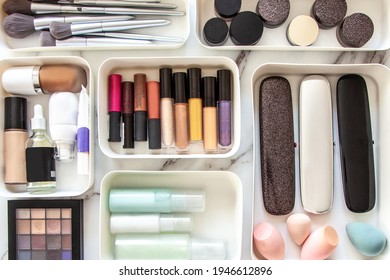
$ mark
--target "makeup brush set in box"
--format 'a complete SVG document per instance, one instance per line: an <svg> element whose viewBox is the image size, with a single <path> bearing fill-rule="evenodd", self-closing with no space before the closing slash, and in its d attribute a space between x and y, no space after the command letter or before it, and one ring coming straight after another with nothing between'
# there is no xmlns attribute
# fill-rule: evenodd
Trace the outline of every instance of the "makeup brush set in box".
<svg viewBox="0 0 390 280"><path fill-rule="evenodd" d="M1 159L3 168L1 179L3 187L0 192L1 196L10 197L25 197L36 196L63 197L78 196L84 194L93 184L94 179L93 166L93 111L91 107L94 99L92 92L93 79L89 66L84 59L77 57L57 57L25 57L5 59L0 62L1 90L3 98L1 120L1 125L4 136L2 144L3 155Z"/></svg>
<svg viewBox="0 0 390 280"><path fill-rule="evenodd" d="M252 77L254 120L254 185L252 257L257 259L388 259L387 239L389 228L388 218L389 178L387 170L389 165L389 110L390 100L388 94L390 69L380 64L351 65L265 64L256 69Z"/></svg>
<svg viewBox="0 0 390 280"><path fill-rule="evenodd" d="M44 46L46 50L59 48L74 50L78 48L89 49L103 49L108 47L122 49L143 48L177 48L184 44L189 34L188 0L157 1L87 1L83 0L71 1L40 1L18 0L1 1L3 11L1 20L3 28L1 36L7 47L11 49L39 49Z"/></svg>

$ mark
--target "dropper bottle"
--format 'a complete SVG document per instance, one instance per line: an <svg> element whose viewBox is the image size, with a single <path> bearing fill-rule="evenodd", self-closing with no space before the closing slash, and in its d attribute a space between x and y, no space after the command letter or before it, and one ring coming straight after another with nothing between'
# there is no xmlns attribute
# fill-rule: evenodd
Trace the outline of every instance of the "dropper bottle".
<svg viewBox="0 0 390 280"><path fill-rule="evenodd" d="M32 136L26 141L26 169L28 185L27 190L32 194L44 194L54 192L56 187L55 149L51 140L46 131L46 120L43 115L43 110L41 105L38 104L34 106L34 115L31 121Z"/></svg>

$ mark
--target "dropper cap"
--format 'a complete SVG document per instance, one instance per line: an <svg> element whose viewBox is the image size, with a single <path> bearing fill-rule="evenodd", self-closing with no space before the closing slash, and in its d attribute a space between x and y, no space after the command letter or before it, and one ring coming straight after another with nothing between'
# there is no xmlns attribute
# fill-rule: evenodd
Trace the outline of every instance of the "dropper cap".
<svg viewBox="0 0 390 280"><path fill-rule="evenodd" d="M224 242L218 241L208 241L204 240L192 239L191 242L191 259L194 260L224 260L226 257L225 246Z"/></svg>
<svg viewBox="0 0 390 280"><path fill-rule="evenodd" d="M40 104L36 104L34 107L34 115L32 119L31 120L31 128L32 130L39 129L46 130L46 120L43 115L43 109L41 105Z"/></svg>
<svg viewBox="0 0 390 280"><path fill-rule="evenodd" d="M176 192L172 192L171 199L171 211L174 212L203 212L205 209L205 195L203 191L195 191L191 192L185 191L186 192L174 191Z"/></svg>

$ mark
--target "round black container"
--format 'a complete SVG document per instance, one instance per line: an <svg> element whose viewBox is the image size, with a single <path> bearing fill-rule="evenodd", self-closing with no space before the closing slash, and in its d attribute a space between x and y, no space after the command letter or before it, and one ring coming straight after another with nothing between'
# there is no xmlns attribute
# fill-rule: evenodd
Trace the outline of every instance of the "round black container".
<svg viewBox="0 0 390 280"><path fill-rule="evenodd" d="M223 45L226 41L228 37L229 31L228 25L227 24L223 19L216 17L207 21L203 29L203 37L205 41L208 45L215 46Z"/></svg>
<svg viewBox="0 0 390 280"><path fill-rule="evenodd" d="M233 19L230 26L230 37L235 45L254 45L259 42L263 33L264 27L263 23L259 15L253 12L249 11L245 11L237 14Z"/></svg>

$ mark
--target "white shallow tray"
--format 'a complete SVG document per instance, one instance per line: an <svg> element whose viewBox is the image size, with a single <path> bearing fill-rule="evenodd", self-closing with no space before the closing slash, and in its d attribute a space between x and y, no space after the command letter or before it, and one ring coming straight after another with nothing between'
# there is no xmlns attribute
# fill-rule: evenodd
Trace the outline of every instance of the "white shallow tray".
<svg viewBox="0 0 390 280"><path fill-rule="evenodd" d="M375 29L373 36L367 44L360 48L347 48L341 46L336 37L336 28L325 30L320 29L319 37L315 43L308 47L292 46L288 41L286 34L287 28L292 19L301 14L310 15L311 8L315 0L290 0L290 13L287 20L279 27L273 29L265 28L261 39L256 45L250 46L236 46L229 38L225 44L221 46L208 46L203 37L203 28L206 22L211 18L216 16L214 10L214 1L204 0L197 0L196 23L196 35L199 42L206 47L211 49L230 50L235 50L239 49L246 50L295 50L300 51L304 50L311 51L359 51L382 50L390 48L390 32L388 26L390 26L390 2L386 0L374 0L370 1L352 0L347 0L348 9L346 16L356 12L366 13L373 21ZM256 11L257 0L246 0L242 2L241 11Z"/></svg>
<svg viewBox="0 0 390 280"><path fill-rule="evenodd" d="M185 16L160 16L159 18L170 19L172 22L168 25L160 27L137 29L131 32L141 34L178 37L183 39L181 43L162 41L157 41L152 44L123 45L103 46L85 46L41 47L39 43L39 32L36 32L24 39L17 39L9 37L5 32L3 28L0 29L0 49L14 50L15 52L20 51L44 51L81 50L106 50L110 49L123 50L152 49L171 49L180 48L187 40L190 33L190 23L189 0L161 0L162 3L171 3L177 5L176 10L186 12ZM0 22L2 23L5 16L7 16L2 9L2 5L7 0L0 0ZM137 19L146 19L157 18L156 16L141 16L136 16ZM102 14L95 14L101 17Z"/></svg>
<svg viewBox="0 0 390 280"><path fill-rule="evenodd" d="M182 190L191 190L196 189L205 191L205 212L193 213L193 229L190 234L192 237L201 238L224 242L226 250L226 259L233 260L239 260L241 255L242 223L242 211L243 207L242 194L242 184L238 176L231 172L227 171L116 171L112 171L105 176L101 182L99 240L100 258L104 260L110 260L114 259L114 240L115 236L110 233L110 228L109 221L110 217L109 202L109 193L112 188L166 188Z"/></svg>
<svg viewBox="0 0 390 280"><path fill-rule="evenodd" d="M226 57L171 57L167 58L161 57L150 57L128 58L123 57L121 58L111 58L104 61L100 67L98 77L98 102L97 109L98 115L99 145L104 154L112 158L219 158L225 158L233 155L238 149L240 142L240 101L239 74L237 66L234 61ZM135 73L145 73L147 76L147 81L159 81L159 69L163 67L171 67L173 73L181 71L187 72L187 68L194 67L200 67L202 70L202 76L216 76L219 69L230 69L232 74L232 144L228 147L221 149L214 153L205 153L203 147L203 143L191 143L190 148L188 153L177 153L175 149L171 148L156 150L150 150L148 147L148 142L135 142L135 149L123 149L123 136L121 143L108 142L109 125L108 104L108 78L110 74L122 74L122 81L134 81L133 77Z"/></svg>
<svg viewBox="0 0 390 280"><path fill-rule="evenodd" d="M77 158L69 163L63 163L56 160L56 192L44 195L30 195L25 188L14 187L10 185L5 185L3 179L4 174L3 141L3 136L0 137L0 164L1 168L0 175L0 196L14 198L34 198L43 197L47 198L60 197L75 197L84 194L87 190L91 188L94 182L94 136L93 121L94 111L93 107L94 101L93 86L94 84L92 72L87 61L79 57L61 56L54 56L50 57L22 57L5 59L0 62L0 77L5 70L9 67L18 66L72 64L81 66L86 72L88 81L87 90L89 95L90 109L90 136L89 171L89 175L77 175ZM48 113L48 103L51 95L26 96L18 95L27 98L27 115L28 121L33 115L33 108L35 104L41 104L43 108L48 127L49 120ZM4 132L4 98L11 95L5 91L2 87L0 78L1 101L0 108L0 130L3 135ZM30 128L30 120L28 122L28 128ZM31 130L27 133L31 136ZM21 168L25 168L23 165Z"/></svg>
<svg viewBox="0 0 390 280"><path fill-rule="evenodd" d="M330 81L332 92L333 116L334 166L334 197L333 206L328 213L318 215L305 213L301 203L299 177L299 148L295 149L295 163L296 191L295 206L291 214L298 213L304 213L312 219L312 230L327 225L334 226L339 236L339 244L335 251L330 258L335 260L348 259L354 260L359 259L369 259L359 253L352 245L347 236L345 228L346 224L352 222L363 222L371 224L380 229L389 237L390 231L390 224L388 216L390 212L390 207L388 202L390 198L390 190L388 186L390 182L390 175L388 171L390 164L390 131L388 127L390 120L390 94L390 69L382 65L376 64L334 65L273 64L264 64L255 70L252 77L254 121L254 195L252 233L254 226L263 221L273 224L282 234L286 245L285 259L300 259L300 248L292 240L287 231L286 221L289 215L279 216L274 216L267 213L264 208L261 187L259 123L259 89L261 83L266 77L276 75L286 77L290 83L292 92L294 119L294 142L299 146L298 108L299 96L299 87L303 78L311 74L317 74L325 76ZM358 74L365 78L368 89L374 147L374 158L377 195L376 205L372 211L362 214L353 213L348 210L344 201L341 174L335 93L337 81L344 74ZM373 259L390 259L388 245L384 252ZM252 259L258 258L254 251L252 242Z"/></svg>

